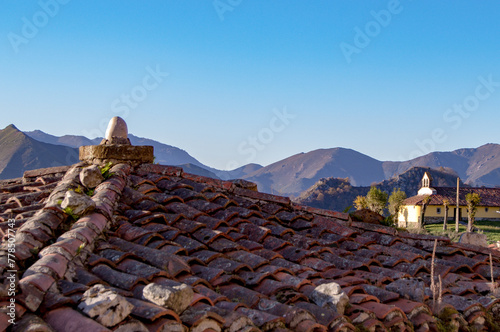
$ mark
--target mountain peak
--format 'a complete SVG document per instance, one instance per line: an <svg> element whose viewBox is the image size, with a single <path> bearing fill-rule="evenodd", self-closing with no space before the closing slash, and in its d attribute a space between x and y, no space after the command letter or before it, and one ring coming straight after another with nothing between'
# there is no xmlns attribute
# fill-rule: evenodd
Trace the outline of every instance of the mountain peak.
<svg viewBox="0 0 500 332"><path fill-rule="evenodd" d="M2 143L24 139L27 137L24 132L20 131L14 124L11 124L4 128L4 129L0 130L0 139Z"/></svg>
<svg viewBox="0 0 500 332"><path fill-rule="evenodd" d="M21 131L13 124L11 124L9 125L2 130L8 130Z"/></svg>

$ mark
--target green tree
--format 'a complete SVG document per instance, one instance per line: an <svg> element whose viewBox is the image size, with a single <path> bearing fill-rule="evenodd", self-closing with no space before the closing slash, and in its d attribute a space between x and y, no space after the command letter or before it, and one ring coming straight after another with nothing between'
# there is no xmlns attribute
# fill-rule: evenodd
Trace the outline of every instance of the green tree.
<svg viewBox="0 0 500 332"><path fill-rule="evenodd" d="M406 193L398 188L394 188L393 192L391 194L388 199L388 209L390 214L394 216L394 220L396 220L397 221L401 206L402 206L404 201L407 197Z"/></svg>
<svg viewBox="0 0 500 332"><path fill-rule="evenodd" d="M386 207L388 199L388 195L387 192L385 192L379 189L374 186L372 186L366 197L367 204L369 209L377 213L382 214L383 214L384 210Z"/></svg>
<svg viewBox="0 0 500 332"><path fill-rule="evenodd" d="M353 203L357 211L358 210L364 209L368 208L368 205L367 200L365 196L357 196Z"/></svg>
<svg viewBox="0 0 500 332"><path fill-rule="evenodd" d="M477 193L469 193L466 195L466 199L468 207L468 219L467 232L471 232L474 224L475 219L475 215L477 211L477 207L481 201L481 196Z"/></svg>

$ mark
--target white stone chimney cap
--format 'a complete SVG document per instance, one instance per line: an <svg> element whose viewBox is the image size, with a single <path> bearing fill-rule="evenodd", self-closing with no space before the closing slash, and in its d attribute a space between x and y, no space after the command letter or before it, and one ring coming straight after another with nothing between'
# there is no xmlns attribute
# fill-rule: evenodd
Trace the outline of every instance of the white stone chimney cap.
<svg viewBox="0 0 500 332"><path fill-rule="evenodd" d="M128 130L126 122L120 117L116 116L112 118L108 124L105 135L105 138L109 140L113 137L126 138L124 139L128 138Z"/></svg>

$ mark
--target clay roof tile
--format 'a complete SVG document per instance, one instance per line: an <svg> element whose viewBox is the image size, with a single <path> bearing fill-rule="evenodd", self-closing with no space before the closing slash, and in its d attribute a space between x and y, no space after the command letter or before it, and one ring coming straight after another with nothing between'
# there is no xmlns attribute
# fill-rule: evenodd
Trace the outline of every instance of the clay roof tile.
<svg viewBox="0 0 500 332"><path fill-rule="evenodd" d="M195 285L194 290L201 295L207 298L215 305L219 302L225 301L229 301L229 299L228 298L209 288L204 285Z"/></svg>
<svg viewBox="0 0 500 332"><path fill-rule="evenodd" d="M44 320L57 331L66 331L85 332L92 331L99 332L112 331L93 320L68 307L61 308L50 311L44 316Z"/></svg>
<svg viewBox="0 0 500 332"><path fill-rule="evenodd" d="M431 256L435 237L401 232L390 227L354 222L346 214L291 204L290 199L242 188L242 183L212 179L183 172L180 168L156 165L141 165L134 170L128 166L116 166L116 172L96 190L95 198L101 202L101 209L94 215L81 218L70 231L61 230L66 215L53 202L78 181L79 170L73 169L59 184L48 178L31 186L22 187L21 181L9 183L11 193L0 183L0 214L8 209L15 212L32 213L39 209L37 197L49 197L52 203L44 206L36 216L18 223L28 225L16 244L16 260L22 263L34 254L30 251L40 246L40 257L29 269L20 285L19 303L27 306L27 310L45 310L51 313L56 306L74 308L88 287L96 284L113 285L110 289L133 302L136 308L120 327L181 330L191 328L218 331L222 328L246 327L248 331L260 327L294 331L321 331L354 329L347 318L310 303L310 297L316 286L335 281L349 297L353 307L347 313L354 323L373 329L435 328L435 324L425 305L429 298ZM438 243L435 271L442 279L444 302L461 309L459 315L478 327L485 316L479 312L484 308L492 313L500 307L500 301L491 300L489 284L489 253L494 257L494 278L500 278L500 257L487 248L451 244L447 238L437 237ZM172 288L184 282L196 292L189 310L180 317L142 299L141 290L152 281ZM402 300L407 294L394 285L404 280L418 280L424 290L416 300ZM63 294L56 294L55 281Z"/></svg>
<svg viewBox="0 0 500 332"><path fill-rule="evenodd" d="M156 305L152 303L129 297L125 299L134 306L132 311L132 315L146 320L146 321L153 322L161 317L176 321L179 323L181 322L179 316L173 311L160 306Z"/></svg>

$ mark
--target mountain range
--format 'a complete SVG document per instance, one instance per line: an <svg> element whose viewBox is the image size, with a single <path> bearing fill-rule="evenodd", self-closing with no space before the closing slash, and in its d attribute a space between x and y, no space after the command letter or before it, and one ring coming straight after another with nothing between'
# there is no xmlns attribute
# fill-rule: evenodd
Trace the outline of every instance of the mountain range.
<svg viewBox="0 0 500 332"><path fill-rule="evenodd" d="M372 186L354 186L346 179L329 177L321 179L295 199L297 203L310 206L337 211L343 211L350 207L357 196L365 196ZM455 187L458 174L452 169L441 167L437 169L433 169L428 167L413 167L408 170L390 179L372 185L389 194L395 189L400 189L409 197L416 195L421 186L421 181L425 172L429 173L433 180L433 186L440 187ZM462 182L460 186L465 186Z"/></svg>
<svg viewBox="0 0 500 332"><path fill-rule="evenodd" d="M24 171L33 169L74 164L79 161L77 149L67 146L47 143L39 141L18 130L14 125L10 125L0 131L0 179L5 179L21 177Z"/></svg>
<svg viewBox="0 0 500 332"><path fill-rule="evenodd" d="M296 197L313 185L322 178L348 178L352 186L366 186L388 180L405 172L414 167L446 168L454 170L465 183L472 186L481 186L494 187L500 185L500 144L487 144L477 148L461 149L449 152L435 152L407 161L398 162L390 161L380 161L353 150L342 148L322 149L295 155L267 166L245 176L244 179L258 183L259 190Z"/></svg>
<svg viewBox="0 0 500 332"><path fill-rule="evenodd" d="M129 134L132 145L152 145L155 149L156 163L172 165L179 165L192 173L224 179L241 178L257 183L260 191L294 197L298 197L322 178L348 178L351 186L366 186L393 178L416 166L436 168L444 167L454 170L466 184L474 186L500 186L500 144L487 144L477 148L461 149L449 152L435 152L407 161L380 161L354 150L343 148L321 149L297 154L264 167L257 164L248 164L232 171L218 170L203 164L184 150L163 143ZM0 131L0 179L19 177L26 170L52 166L73 164L78 161L78 147L82 145L92 145L99 144L101 138L91 139L82 136L68 135L58 137L39 131L21 132L13 124Z"/></svg>
<svg viewBox="0 0 500 332"><path fill-rule="evenodd" d="M263 167L256 164L249 164L231 171L223 171L212 168L203 164L186 152L185 150L150 139L138 137L132 134L128 135L132 145L150 145L154 147L155 161L160 164L169 165L182 166L185 171L191 173L215 178L228 179L240 178ZM83 145L95 145L100 143L102 138L89 139L83 136L67 135L59 137L51 135L39 130L24 133L34 139L44 143L64 145L76 149Z"/></svg>

